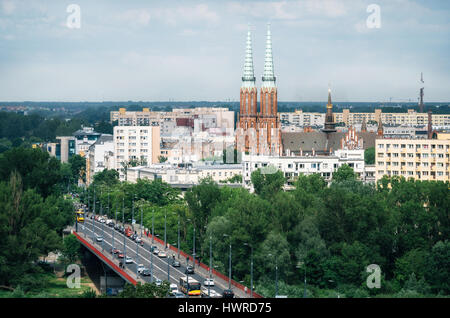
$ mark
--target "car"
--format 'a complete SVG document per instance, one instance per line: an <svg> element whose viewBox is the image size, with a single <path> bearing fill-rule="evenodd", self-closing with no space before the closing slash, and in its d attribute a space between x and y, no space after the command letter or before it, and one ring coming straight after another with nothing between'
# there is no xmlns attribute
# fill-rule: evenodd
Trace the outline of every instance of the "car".
<svg viewBox="0 0 450 318"><path fill-rule="evenodd" d="M137 238L135 239L136 243L141 243L142 241L143 240L139 237L135 237Z"/></svg>
<svg viewBox="0 0 450 318"><path fill-rule="evenodd" d="M222 298L234 298L234 293L231 289L227 289L223 291Z"/></svg>
<svg viewBox="0 0 450 318"><path fill-rule="evenodd" d="M116 254L120 252L117 248L111 248L111 254Z"/></svg>
<svg viewBox="0 0 450 318"><path fill-rule="evenodd" d="M194 274L194 268L190 265L189 265L186 267L185 274Z"/></svg>
<svg viewBox="0 0 450 318"><path fill-rule="evenodd" d="M153 252L156 248L157 250L157 246L154 245L150 247L150 251Z"/></svg>
<svg viewBox="0 0 450 318"><path fill-rule="evenodd" d="M128 264L133 263L133 261L131 257L127 256L126 257L125 263Z"/></svg>
<svg viewBox="0 0 450 318"><path fill-rule="evenodd" d="M146 268L141 272L142 277L143 276L150 276L151 274L150 270Z"/></svg>
<svg viewBox="0 0 450 318"><path fill-rule="evenodd" d="M153 254L158 255L160 251L156 248L156 249L153 250Z"/></svg>
<svg viewBox="0 0 450 318"><path fill-rule="evenodd" d="M172 294L176 292L178 292L178 288L176 284L172 283L171 283L169 287Z"/></svg>
<svg viewBox="0 0 450 318"><path fill-rule="evenodd" d="M96 236L96 241L98 242L102 242L103 241L103 237L99 235Z"/></svg>
<svg viewBox="0 0 450 318"><path fill-rule="evenodd" d="M172 262L172 266L175 267L180 267L180 262L175 260Z"/></svg>
<svg viewBox="0 0 450 318"><path fill-rule="evenodd" d="M161 280L157 278L156 277L154 284L155 282L156 286L160 286L162 284L162 280Z"/></svg>
<svg viewBox="0 0 450 318"><path fill-rule="evenodd" d="M117 257L118 255L118 258L124 258L124 254L122 253L118 253Z"/></svg>
<svg viewBox="0 0 450 318"><path fill-rule="evenodd" d="M137 238L137 234L132 234L130 237L130 239L135 240Z"/></svg>
<svg viewBox="0 0 450 318"><path fill-rule="evenodd" d="M186 298L185 294L181 292L177 291L179 292L177 292L173 294L175 298Z"/></svg>
<svg viewBox="0 0 450 318"><path fill-rule="evenodd" d="M139 264L137 267L138 274L139 273L141 273L145 268L143 264Z"/></svg>
<svg viewBox="0 0 450 318"><path fill-rule="evenodd" d="M214 283L214 279L210 278L207 278L204 282L204 286L212 286L216 285Z"/></svg>
<svg viewBox="0 0 450 318"><path fill-rule="evenodd" d="M167 253L163 251L161 251L158 253L158 257L162 258L166 258L167 257Z"/></svg>

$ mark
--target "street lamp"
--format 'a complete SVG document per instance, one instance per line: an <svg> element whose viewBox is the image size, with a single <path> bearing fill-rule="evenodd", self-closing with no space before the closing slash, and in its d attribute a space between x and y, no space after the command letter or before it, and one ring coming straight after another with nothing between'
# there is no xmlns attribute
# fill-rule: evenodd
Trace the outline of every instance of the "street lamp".
<svg viewBox="0 0 450 318"><path fill-rule="evenodd" d="M297 264L296 268L301 268L302 265L304 265L304 294L303 298L307 298L306 285L306 262L302 261Z"/></svg>
<svg viewBox="0 0 450 318"><path fill-rule="evenodd" d="M279 296L278 295L278 271L277 256L275 255L276 266L276 270L275 287L275 297ZM272 254L268 254L269 256L273 256Z"/></svg>
<svg viewBox="0 0 450 318"><path fill-rule="evenodd" d="M229 285L228 289L232 290L231 289L231 256L232 258L231 249L231 237L227 234L223 234L223 237L229 237L230 241L229 246L229 251L230 249L229 254Z"/></svg>
<svg viewBox="0 0 450 318"><path fill-rule="evenodd" d="M252 245L248 243L244 243L245 246L249 246L251 250L251 270L250 268L251 274L251 298L253 298L253 247Z"/></svg>
<svg viewBox="0 0 450 318"><path fill-rule="evenodd" d="M151 276L150 281L153 282L153 252L154 234L154 207L152 207L152 233L151 231L152 239L152 243L150 249L151 268L150 270Z"/></svg>
<svg viewBox="0 0 450 318"><path fill-rule="evenodd" d="M124 255L123 253L124 258L123 261L123 265L125 268L126 260L126 236L124 232L123 238L124 238L123 243ZM124 215L124 198L123 196L123 200L122 217L122 222L125 230Z"/></svg>
<svg viewBox="0 0 450 318"><path fill-rule="evenodd" d="M195 226L194 222L190 219L187 219L187 221L190 221L192 223L193 227L193 255L192 253L193 261L193 269L195 269L195 255L196 257L195 252Z"/></svg>
<svg viewBox="0 0 450 318"><path fill-rule="evenodd" d="M210 289L212 274L212 236L211 233L209 238L210 240L210 249L209 266L210 282L208 284L208 295L210 298Z"/></svg>

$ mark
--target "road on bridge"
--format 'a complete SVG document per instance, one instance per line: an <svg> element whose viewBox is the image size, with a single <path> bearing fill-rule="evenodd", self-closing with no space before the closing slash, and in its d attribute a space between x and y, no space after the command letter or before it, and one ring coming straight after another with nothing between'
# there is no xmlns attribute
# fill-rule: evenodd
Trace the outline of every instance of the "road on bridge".
<svg viewBox="0 0 450 318"><path fill-rule="evenodd" d="M134 278L138 278L146 282L151 282L151 276L137 275L137 264L143 264L146 268L151 269L151 262L153 262L153 279L157 278L163 281L168 279L168 261L170 269L170 283L179 286L180 277L186 277L185 271L186 269L186 259L177 259L177 254L168 249L164 250L164 247L156 241L152 244L157 246L158 250L163 250L167 253L167 258L161 258L151 253L151 240L144 236L142 246L115 229L105 224L86 216L84 224L78 224L78 234L80 234L86 239L90 239L99 250L105 254L110 254L113 247L119 249L123 254L124 250L124 237L125 239L125 251L127 256L132 258L132 264L125 264L125 259L121 259L129 275ZM206 278L205 276L198 273L196 265L194 274L188 275L201 283L202 287L208 289L203 284ZM221 295L228 286L219 286L215 278L215 286L210 288ZM180 267L172 267L172 254L180 263ZM103 242L97 242L96 235L103 236ZM120 261L116 254L112 256L117 265ZM113 242L113 231L114 233L114 245ZM210 274L207 274L208 279Z"/></svg>

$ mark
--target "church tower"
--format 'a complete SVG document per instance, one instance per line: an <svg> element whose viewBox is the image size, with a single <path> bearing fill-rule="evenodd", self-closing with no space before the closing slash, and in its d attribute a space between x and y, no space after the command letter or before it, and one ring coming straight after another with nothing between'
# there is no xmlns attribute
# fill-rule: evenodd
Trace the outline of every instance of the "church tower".
<svg viewBox="0 0 450 318"><path fill-rule="evenodd" d="M324 129L322 131L326 133L336 132L334 118L332 107L333 107L331 99L331 90L329 87L328 92L328 96L327 111L325 117Z"/></svg>
<svg viewBox="0 0 450 318"><path fill-rule="evenodd" d="M237 129L236 132L236 147L239 152L257 152L257 135L256 131L257 127L257 90L255 82L251 35L250 24L247 35L245 57L243 75L241 79L240 98L240 109Z"/></svg>
<svg viewBox="0 0 450 318"><path fill-rule="evenodd" d="M260 93L260 110L258 118L258 154L275 155L281 155L281 131L277 108L277 94L276 79L274 72L272 50L272 44L270 24L268 24L264 65L264 72L262 78L262 83Z"/></svg>

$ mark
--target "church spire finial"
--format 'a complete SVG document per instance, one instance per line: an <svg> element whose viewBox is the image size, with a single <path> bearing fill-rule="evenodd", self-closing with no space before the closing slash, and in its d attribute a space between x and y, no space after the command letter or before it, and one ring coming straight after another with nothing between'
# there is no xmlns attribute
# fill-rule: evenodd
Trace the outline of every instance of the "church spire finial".
<svg viewBox="0 0 450 318"><path fill-rule="evenodd" d="M246 42L246 49L244 67L243 75L242 79L243 85L245 84L250 86L254 86L255 84L255 80L253 62L252 44L251 35L250 22L248 25L247 39Z"/></svg>
<svg viewBox="0 0 450 318"><path fill-rule="evenodd" d="M270 27L270 23L268 23L267 26L266 48L265 50L264 71L262 79L263 83L263 86L275 86L275 83L276 79L274 73L273 61L272 48L271 32Z"/></svg>

